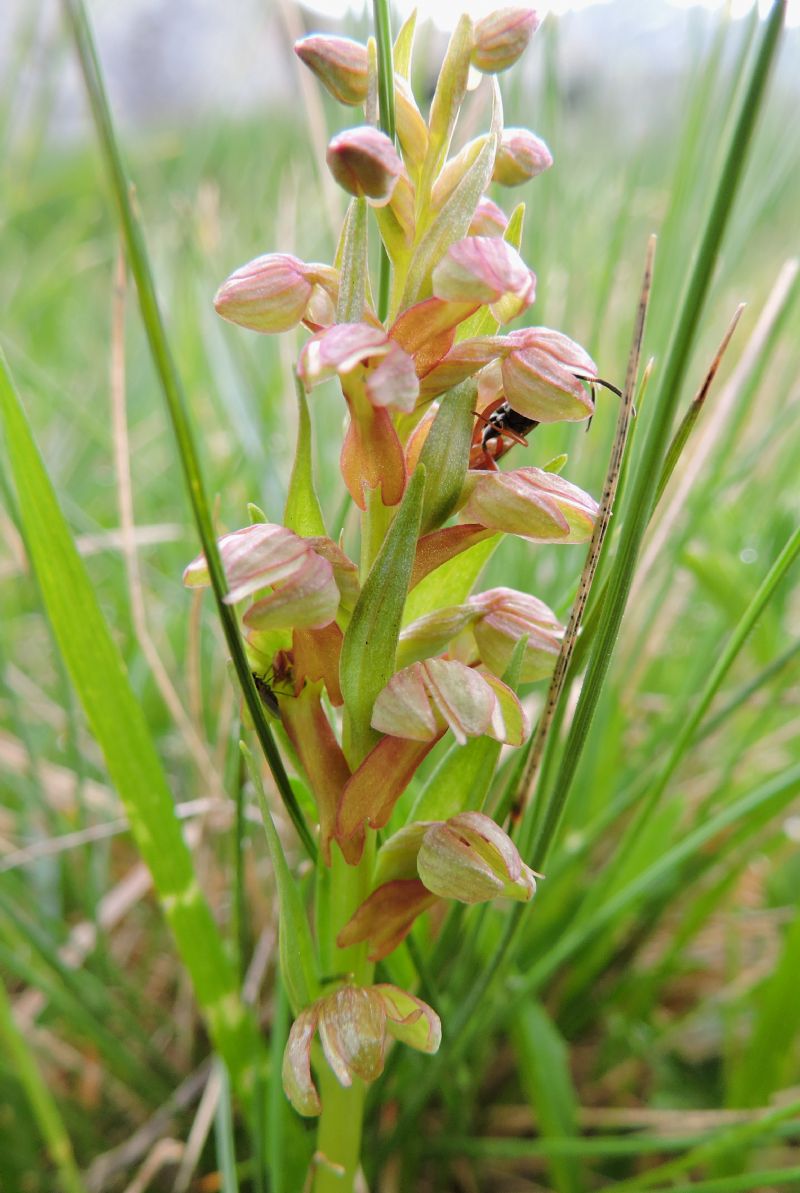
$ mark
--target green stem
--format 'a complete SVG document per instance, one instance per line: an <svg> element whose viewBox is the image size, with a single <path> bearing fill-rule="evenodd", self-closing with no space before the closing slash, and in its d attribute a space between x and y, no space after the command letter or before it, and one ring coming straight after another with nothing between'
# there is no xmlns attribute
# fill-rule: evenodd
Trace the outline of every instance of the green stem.
<svg viewBox="0 0 800 1193"><path fill-rule="evenodd" d="M393 61L390 13L388 0L373 0L373 11L378 52L378 74L379 120L380 129L394 142L396 131ZM391 281L391 264L385 247L381 243L378 306L378 316L381 321L385 320L388 312Z"/></svg>
<svg viewBox="0 0 800 1193"><path fill-rule="evenodd" d="M319 1078L322 1112L318 1125L317 1150L329 1163L321 1163L316 1170L313 1187L314 1193L350 1193L359 1167L365 1093L365 1084L355 1077L351 1087L342 1087L324 1062L320 1067ZM366 959L366 943L342 949L336 945L336 935L368 895L372 887L376 833L369 832L361 861L355 867L346 864L337 846L333 848L329 887L330 905L325 922L328 946L324 953L334 971L324 977L348 976L357 985L368 986L373 981L374 965Z"/></svg>

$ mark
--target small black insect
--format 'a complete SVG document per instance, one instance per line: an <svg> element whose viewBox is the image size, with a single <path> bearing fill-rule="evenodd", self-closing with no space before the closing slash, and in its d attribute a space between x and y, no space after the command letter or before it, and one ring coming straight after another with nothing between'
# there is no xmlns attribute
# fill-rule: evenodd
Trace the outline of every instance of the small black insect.
<svg viewBox="0 0 800 1193"><path fill-rule="evenodd" d="M480 450L489 461L496 461L515 443L525 446L529 435L535 430L539 422L524 416L512 409L507 401L502 401L489 416L476 415L485 424L480 439ZM599 377L580 378L587 381L594 397L594 385L601 385L621 397L621 391L613 384ZM592 424L590 418L587 428Z"/></svg>
<svg viewBox="0 0 800 1193"><path fill-rule="evenodd" d="M271 681L273 678L271 671L267 673L270 677L269 679L252 671L252 677L256 688L262 703L269 713L276 718L280 715L278 700L276 695L271 685Z"/></svg>
<svg viewBox="0 0 800 1193"><path fill-rule="evenodd" d="M496 455L496 448L490 446L505 437L511 439L516 442L524 444L528 435L540 424L537 420L530 419L513 410L505 400L486 420L481 439L481 446L488 455L492 456Z"/></svg>

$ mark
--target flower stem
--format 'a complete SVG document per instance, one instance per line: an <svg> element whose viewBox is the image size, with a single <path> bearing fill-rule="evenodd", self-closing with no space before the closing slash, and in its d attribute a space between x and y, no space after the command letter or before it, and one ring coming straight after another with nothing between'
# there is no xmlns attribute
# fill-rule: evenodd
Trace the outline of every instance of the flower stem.
<svg viewBox="0 0 800 1193"><path fill-rule="evenodd" d="M356 1077L351 1087L342 1087L324 1063L319 1070L319 1084L322 1106L317 1139L317 1151L321 1159L315 1174L313 1193L351 1193L359 1164L365 1091L365 1085ZM375 852L375 834L369 832L361 860L357 866L348 865L335 845L333 849L329 888L330 904L324 927L328 938L322 954L331 964L333 973L323 975L329 978L347 976L360 985L367 986L373 981L374 965L366 959L366 943L342 949L336 945L336 935L371 891Z"/></svg>

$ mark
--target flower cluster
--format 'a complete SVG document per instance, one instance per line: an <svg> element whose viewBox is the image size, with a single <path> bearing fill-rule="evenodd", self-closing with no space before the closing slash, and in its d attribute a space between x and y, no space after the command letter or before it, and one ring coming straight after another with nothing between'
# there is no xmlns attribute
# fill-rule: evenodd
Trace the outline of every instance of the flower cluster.
<svg viewBox="0 0 800 1193"><path fill-rule="evenodd" d="M559 332L537 325L501 330L535 303L537 279L520 255L524 206L507 216L488 193L490 186L517 187L553 165L548 147L527 129L504 129L497 75L520 58L540 22L530 9L505 9L475 24L464 16L452 35L427 118L420 111L409 83L414 24L406 23L396 41L394 90L397 144L375 126L375 48L339 37L311 36L296 44L296 53L337 101L366 111L366 122L334 136L327 153L328 168L351 198L334 266L305 263L283 252L259 256L232 274L216 295L215 308L224 319L261 333L277 333L303 325L309 332L296 368L305 393L335 378L348 415L339 461L344 484L362 517L359 566L328 536L310 477L291 482L305 487L302 501L287 505L287 527L259 521L220 539L221 558L260 688L292 747L292 760L316 802L322 867L331 865L335 849L361 877L361 901L346 923L336 923L328 950L337 948L348 979L298 1008L285 1056L283 1083L300 1113L318 1114L321 1102L311 1075L313 1036L319 1031L322 1053L339 1081L372 1080L382 1071L387 1034L430 1053L438 1047L441 1027L434 1012L411 993L371 982L371 965L400 945L418 915L446 899L472 903L503 897L527 902L536 891L535 877L504 830L479 809L487 793L438 818L405 819L399 802L429 752L449 734L454 750L479 737L515 748L525 741L530 728L515 688L551 674L564 630L551 610L536 597L504 587L470 595L478 570L460 590L447 587L402 622L407 595L451 559L506 532L536 543L586 543L598 509L592 498L556 473L531 466L500 470L501 458L538 423L591 417L597 366L580 346ZM492 95L492 127L450 154L452 137L470 79L478 71ZM367 275L367 212L376 220L391 279L378 310ZM188 586L209 582L202 556L185 569ZM376 855L369 834L387 825L392 833Z"/></svg>

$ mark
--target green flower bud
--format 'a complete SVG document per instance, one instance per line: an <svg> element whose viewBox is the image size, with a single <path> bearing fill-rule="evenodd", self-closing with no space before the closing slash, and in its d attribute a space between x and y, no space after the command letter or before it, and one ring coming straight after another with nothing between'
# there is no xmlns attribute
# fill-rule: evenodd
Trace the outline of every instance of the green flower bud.
<svg viewBox="0 0 800 1193"><path fill-rule="evenodd" d="M550 168L553 163L553 158L545 142L524 128L509 128L504 131L495 161L493 180L503 186L510 187L521 185Z"/></svg>
<svg viewBox="0 0 800 1193"><path fill-rule="evenodd" d="M430 828L424 836L417 860L418 873L425 886L434 894L469 904L486 901L501 896L524 902L529 901L536 892L535 874L522 860L516 847L506 833L490 818L478 812L465 812Z"/></svg>
<svg viewBox="0 0 800 1193"><path fill-rule="evenodd" d="M472 65L484 73L498 73L512 66L523 54L540 23L540 18L534 10L521 8L504 8L475 23L475 43L471 59Z"/></svg>

